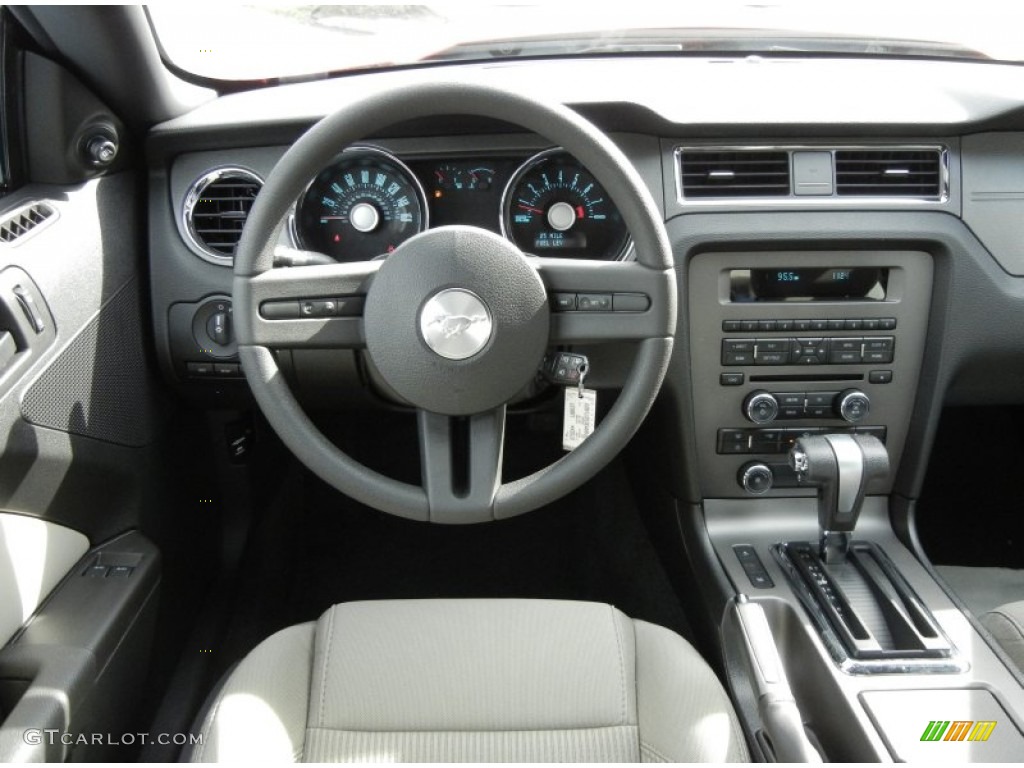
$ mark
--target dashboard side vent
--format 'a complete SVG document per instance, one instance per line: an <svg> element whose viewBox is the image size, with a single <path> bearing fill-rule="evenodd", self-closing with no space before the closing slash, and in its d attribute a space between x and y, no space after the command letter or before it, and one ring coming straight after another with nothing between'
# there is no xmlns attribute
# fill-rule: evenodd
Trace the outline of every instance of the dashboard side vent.
<svg viewBox="0 0 1024 768"><path fill-rule="evenodd" d="M685 199L784 197L790 195L790 165L788 152L771 150L713 150L683 149L679 156L682 192Z"/></svg>
<svg viewBox="0 0 1024 768"><path fill-rule="evenodd" d="M837 150L835 154L836 194L840 196L904 197L930 199L940 199L943 194L944 179L942 151L938 149L855 149L851 150Z"/></svg>
<svg viewBox="0 0 1024 768"><path fill-rule="evenodd" d="M32 232L45 223L53 219L56 214L56 210L48 204L41 202L33 202L22 207L0 220L0 243L11 244Z"/></svg>
<svg viewBox="0 0 1024 768"><path fill-rule="evenodd" d="M231 263L245 223L257 195L262 187L262 179L252 172L241 168L219 168L206 173L192 184L184 204L183 215L185 229L197 251L203 258L220 264Z"/></svg>

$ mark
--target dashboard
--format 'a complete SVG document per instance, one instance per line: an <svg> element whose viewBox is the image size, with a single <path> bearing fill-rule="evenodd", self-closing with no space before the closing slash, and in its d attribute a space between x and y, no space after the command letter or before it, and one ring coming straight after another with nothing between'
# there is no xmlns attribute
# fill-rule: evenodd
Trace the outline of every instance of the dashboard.
<svg viewBox="0 0 1024 768"><path fill-rule="evenodd" d="M886 440L898 471L874 492L916 494L940 407L949 402L1016 402L1023 398L1024 340L1016 330L1024 303L1024 124L1017 112L1017 68L992 64L879 60L641 58L537 61L444 67L445 74L516 90L539 80L552 84L549 97L570 104L608 133L641 175L664 215L676 262L680 304L676 349L663 392L673 411L662 425L670 454L687 458L670 471L679 499L806 495L782 467L785 449L797 436L818 431L868 431ZM313 179L296 204L280 245L324 254L337 261L374 259L426 229L465 223L501 234L530 255L570 259L629 260L632 246L615 207L585 167L544 138L508 124L461 115L402 123L345 149ZM161 367L170 385L206 404L232 404L245 394L230 335L231 251L253 199L292 141L324 114L315 105L345 102L376 90L438 77L434 70L411 69L271 88L224 97L154 129L149 137L151 278L154 329ZM335 404L384 404L390 397L376 386L372 365L358 352L324 354L309 350L280 354L282 368L304 396ZM579 345L593 362L593 386L619 388L632 358L628 344ZM614 286L598 297L589 311L612 312ZM906 85L898 104L885 96L893 79ZM831 85L811 101L806 90L825 79ZM345 312L344 301L309 311Z"/></svg>

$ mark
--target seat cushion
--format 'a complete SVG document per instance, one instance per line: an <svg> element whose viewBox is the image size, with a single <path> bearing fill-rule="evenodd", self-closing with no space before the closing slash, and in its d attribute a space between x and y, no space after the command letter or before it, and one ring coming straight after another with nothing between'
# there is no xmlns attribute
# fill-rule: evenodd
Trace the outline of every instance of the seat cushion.
<svg viewBox="0 0 1024 768"><path fill-rule="evenodd" d="M1019 601L1000 606L984 614L981 618L982 623L1000 644L1019 669L1024 670L1024 601Z"/></svg>
<svg viewBox="0 0 1024 768"><path fill-rule="evenodd" d="M445 762L466 761L592 762L653 761L740 761L748 756L731 704L714 673L686 641L664 628L633 620L607 604L528 600L412 600L347 603L330 608L317 623L291 627L270 637L241 662L220 691L202 726L203 744L192 753L195 761Z"/></svg>

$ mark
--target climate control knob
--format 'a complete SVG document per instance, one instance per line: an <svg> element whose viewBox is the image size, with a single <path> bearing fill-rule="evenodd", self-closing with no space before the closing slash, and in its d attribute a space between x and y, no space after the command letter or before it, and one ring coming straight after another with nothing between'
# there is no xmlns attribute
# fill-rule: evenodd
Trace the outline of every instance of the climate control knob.
<svg viewBox="0 0 1024 768"><path fill-rule="evenodd" d="M740 485L751 495L762 495L766 493L772 488L774 481L774 476L770 467L760 462L750 462L741 467L739 474Z"/></svg>
<svg viewBox="0 0 1024 768"><path fill-rule="evenodd" d="M744 416L755 424L763 424L771 422L778 416L779 406L777 399L773 394L765 391L755 391L748 396L743 405Z"/></svg>
<svg viewBox="0 0 1024 768"><path fill-rule="evenodd" d="M835 410L840 417L849 423L858 423L868 416L871 404L868 395L858 389L848 389L838 394L835 404Z"/></svg>

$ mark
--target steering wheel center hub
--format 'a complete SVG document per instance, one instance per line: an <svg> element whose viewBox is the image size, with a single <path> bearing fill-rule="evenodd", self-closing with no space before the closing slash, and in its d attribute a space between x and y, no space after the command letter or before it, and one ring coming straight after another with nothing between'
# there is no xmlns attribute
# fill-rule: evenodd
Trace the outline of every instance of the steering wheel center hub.
<svg viewBox="0 0 1024 768"><path fill-rule="evenodd" d="M462 360L473 356L484 348L492 336L493 322L489 310L480 298L470 291L459 288L441 290L427 301L420 314L420 330L426 344L441 357L453 360Z"/></svg>
<svg viewBox="0 0 1024 768"><path fill-rule="evenodd" d="M445 415L467 415L489 411L512 399L532 380L546 350L549 330L549 310L545 288L535 268L513 244L493 233L464 225L429 230L405 242L388 257L374 278L367 296L364 314L367 352L382 378L399 396L421 409Z"/></svg>

